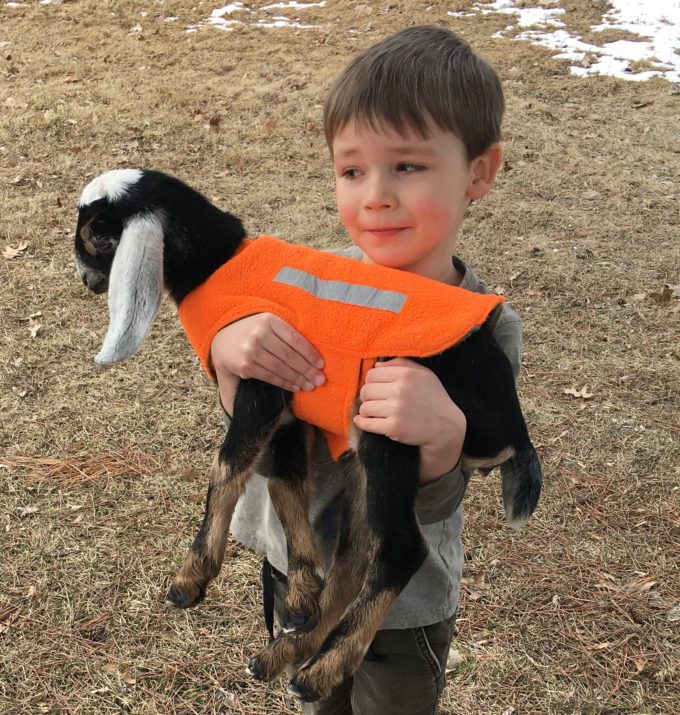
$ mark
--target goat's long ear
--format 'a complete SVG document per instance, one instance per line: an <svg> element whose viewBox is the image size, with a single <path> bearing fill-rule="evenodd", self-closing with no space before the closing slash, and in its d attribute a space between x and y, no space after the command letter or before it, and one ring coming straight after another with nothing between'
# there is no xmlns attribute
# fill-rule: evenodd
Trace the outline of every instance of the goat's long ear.
<svg viewBox="0 0 680 715"><path fill-rule="evenodd" d="M126 224L114 257L109 278L109 327L102 347L94 361L99 364L112 364L129 358L140 348L151 328L159 309L163 293L163 228L160 218L152 214L133 216Z"/></svg>

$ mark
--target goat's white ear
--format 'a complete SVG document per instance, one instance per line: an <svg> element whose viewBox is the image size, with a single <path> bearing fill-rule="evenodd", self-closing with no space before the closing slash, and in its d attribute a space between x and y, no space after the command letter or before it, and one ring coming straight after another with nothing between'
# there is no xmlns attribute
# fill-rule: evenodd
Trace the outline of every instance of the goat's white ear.
<svg viewBox="0 0 680 715"><path fill-rule="evenodd" d="M109 327L102 347L94 361L99 364L112 364L129 358L140 348L151 328L159 309L163 293L163 228L159 217L152 214L137 215L130 219L124 229L112 263L109 279Z"/></svg>

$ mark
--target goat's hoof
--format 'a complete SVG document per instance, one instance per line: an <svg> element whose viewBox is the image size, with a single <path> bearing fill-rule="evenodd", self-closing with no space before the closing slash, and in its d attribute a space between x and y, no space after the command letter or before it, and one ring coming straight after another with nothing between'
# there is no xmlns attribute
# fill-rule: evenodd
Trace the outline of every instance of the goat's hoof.
<svg viewBox="0 0 680 715"><path fill-rule="evenodd" d="M285 617L281 627L283 634L292 635L307 633L313 630L319 622L319 611L315 610L312 614L302 611L298 611L286 610Z"/></svg>
<svg viewBox="0 0 680 715"><path fill-rule="evenodd" d="M293 678L289 683L287 690L289 694L304 702L311 703L320 699L320 695L308 686L302 683L298 682L296 678Z"/></svg>
<svg viewBox="0 0 680 715"><path fill-rule="evenodd" d="M249 675L259 681L266 682L271 680L261 663L258 657L253 657L249 662L246 671Z"/></svg>
<svg viewBox="0 0 680 715"><path fill-rule="evenodd" d="M192 607L198 604L204 599L206 591L206 586L201 586L197 587L193 595L188 591L176 586L171 586L166 597L166 602L175 607L184 609Z"/></svg>

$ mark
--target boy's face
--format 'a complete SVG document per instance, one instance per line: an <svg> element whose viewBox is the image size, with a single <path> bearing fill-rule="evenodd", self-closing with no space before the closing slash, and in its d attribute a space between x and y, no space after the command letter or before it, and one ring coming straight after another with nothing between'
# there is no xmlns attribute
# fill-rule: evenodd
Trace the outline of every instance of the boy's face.
<svg viewBox="0 0 680 715"><path fill-rule="evenodd" d="M352 240L362 251L366 262L389 266L451 283L460 282L451 261L460 224L471 199L481 197L476 183L478 159L468 163L464 143L453 134L432 126L428 140L409 130L403 135L387 125L376 130L365 124L350 123L337 133L333 142L333 156L336 175L336 196L339 215Z"/></svg>

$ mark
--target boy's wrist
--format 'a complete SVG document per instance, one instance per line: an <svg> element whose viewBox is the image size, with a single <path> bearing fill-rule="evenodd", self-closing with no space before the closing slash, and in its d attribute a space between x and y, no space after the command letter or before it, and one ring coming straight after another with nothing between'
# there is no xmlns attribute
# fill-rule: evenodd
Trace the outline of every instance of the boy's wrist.
<svg viewBox="0 0 680 715"><path fill-rule="evenodd" d="M437 480L454 469L460 460L467 427L465 416L455 403L450 402L450 413L439 433L440 437L420 446L420 484L424 485Z"/></svg>
<svg viewBox="0 0 680 715"><path fill-rule="evenodd" d="M422 446L420 449L420 467L419 482L421 486L431 483L438 480L454 469L460 460L460 452L456 452L457 441L452 440L449 444L438 448L436 447Z"/></svg>

